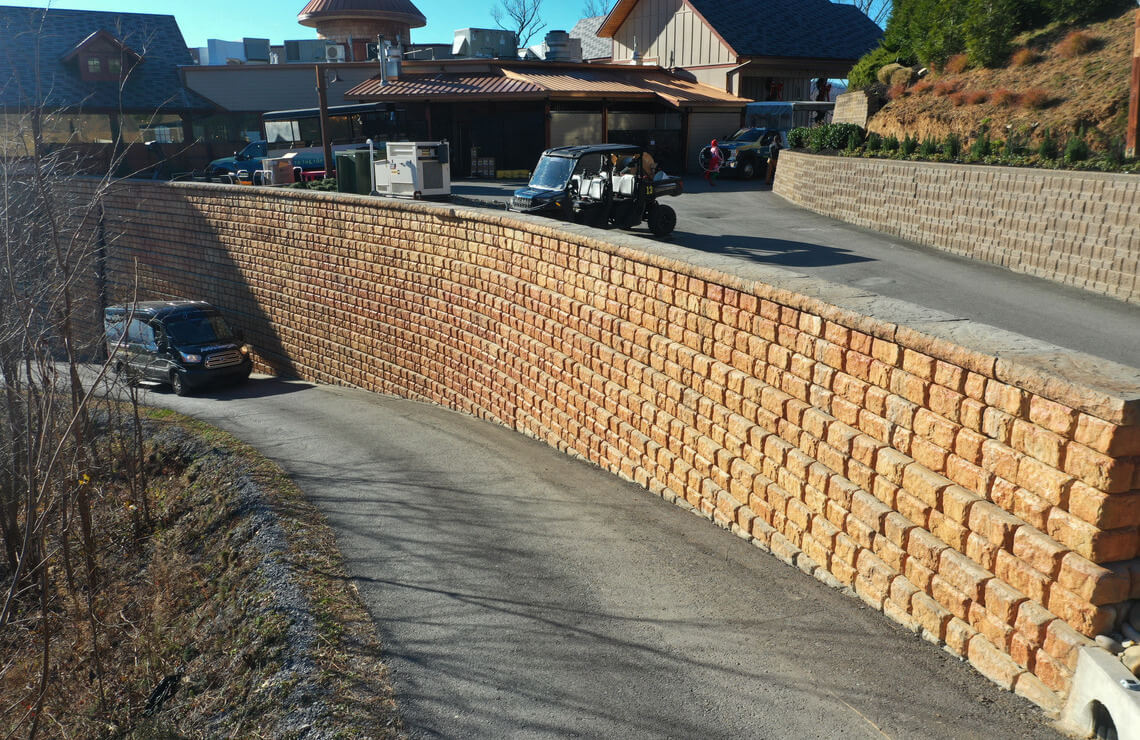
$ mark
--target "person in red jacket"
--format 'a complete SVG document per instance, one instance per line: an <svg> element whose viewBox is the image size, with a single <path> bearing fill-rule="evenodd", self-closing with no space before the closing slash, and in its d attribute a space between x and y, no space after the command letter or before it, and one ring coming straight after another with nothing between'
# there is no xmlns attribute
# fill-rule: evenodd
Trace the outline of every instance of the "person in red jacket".
<svg viewBox="0 0 1140 740"><path fill-rule="evenodd" d="M718 173L723 161L717 140L713 139L710 144L704 177L709 184L714 187L716 187L715 178Z"/></svg>

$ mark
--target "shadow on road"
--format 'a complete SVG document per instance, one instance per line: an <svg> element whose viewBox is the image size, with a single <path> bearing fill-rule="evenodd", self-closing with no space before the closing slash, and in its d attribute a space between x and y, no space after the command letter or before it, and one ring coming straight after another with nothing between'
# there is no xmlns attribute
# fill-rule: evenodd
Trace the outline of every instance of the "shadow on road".
<svg viewBox="0 0 1140 740"><path fill-rule="evenodd" d="M313 389L315 385L303 382L285 380L275 377L252 378L244 384L207 386L191 391L194 397L217 400L254 399L286 395ZM147 389L159 395L173 395L170 386L165 384L144 384Z"/></svg>
<svg viewBox="0 0 1140 740"><path fill-rule="evenodd" d="M727 235L713 236L679 231L672 234L672 242L688 248L713 254L737 256L755 262L792 267L818 267L876 261L871 258L861 256L849 250L811 243L743 235Z"/></svg>

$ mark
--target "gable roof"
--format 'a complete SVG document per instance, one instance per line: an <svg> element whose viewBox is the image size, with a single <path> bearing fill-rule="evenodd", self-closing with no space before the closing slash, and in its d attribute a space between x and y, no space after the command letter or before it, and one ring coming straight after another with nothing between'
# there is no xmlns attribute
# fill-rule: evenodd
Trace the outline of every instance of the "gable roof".
<svg viewBox="0 0 1140 740"><path fill-rule="evenodd" d="M102 41L104 45L109 45L119 50L124 56L129 57L136 61L141 60L142 56L105 30L101 29L92 33L73 47L61 57L61 61L67 62L74 58L84 49L90 46L95 47L99 45L94 42Z"/></svg>
<svg viewBox="0 0 1140 740"><path fill-rule="evenodd" d="M569 33L569 37L581 40L582 60L608 59L612 57L613 51L613 41L609 38L601 38L596 34L607 16L596 16L580 19Z"/></svg>
<svg viewBox="0 0 1140 740"><path fill-rule="evenodd" d="M32 106L36 93L36 60L38 56L42 102L49 109L79 108L106 111L122 110L136 113L213 111L217 106L184 87L178 69L178 65L191 65L193 61L174 17L167 15L63 10L22 7L0 7L0 98L0 109L25 109ZM108 37L128 55L134 54L143 59L128 74L121 90L119 81L83 81L72 52L96 37Z"/></svg>
<svg viewBox="0 0 1140 740"><path fill-rule="evenodd" d="M712 28L739 57L767 57L856 60L875 47L884 32L854 5L815 0L685 0ZM639 0L620 0L598 29L598 36L611 38L629 15Z"/></svg>

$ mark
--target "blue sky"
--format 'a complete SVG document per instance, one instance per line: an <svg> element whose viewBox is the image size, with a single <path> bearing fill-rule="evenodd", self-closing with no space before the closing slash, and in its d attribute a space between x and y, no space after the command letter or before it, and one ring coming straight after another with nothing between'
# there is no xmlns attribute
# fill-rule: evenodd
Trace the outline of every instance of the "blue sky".
<svg viewBox="0 0 1140 740"><path fill-rule="evenodd" d="M269 37L275 44L287 39L316 38L315 30L297 24L296 16L308 0L54 0L49 7L64 9L99 10L164 14L174 14L189 46L204 46L208 38L238 40L244 37ZM428 20L427 27L412 30L412 41L417 42L452 43L454 29L469 27L496 28L489 11L496 0L412 0ZM579 18L583 0L543 0L543 16L550 29L558 28L569 30ZM34 0L16 1L0 0L0 6L43 6ZM541 34L530 43L541 42Z"/></svg>

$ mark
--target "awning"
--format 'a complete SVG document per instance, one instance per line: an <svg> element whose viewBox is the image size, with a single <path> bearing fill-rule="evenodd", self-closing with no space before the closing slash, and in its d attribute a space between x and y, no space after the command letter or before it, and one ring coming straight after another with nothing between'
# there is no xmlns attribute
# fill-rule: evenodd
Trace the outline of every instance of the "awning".
<svg viewBox="0 0 1140 740"><path fill-rule="evenodd" d="M319 117L321 108L302 109L272 111L263 114L262 119L265 121L294 120ZM334 106L329 106L327 110L329 116L339 116L378 111L383 109L374 102Z"/></svg>

